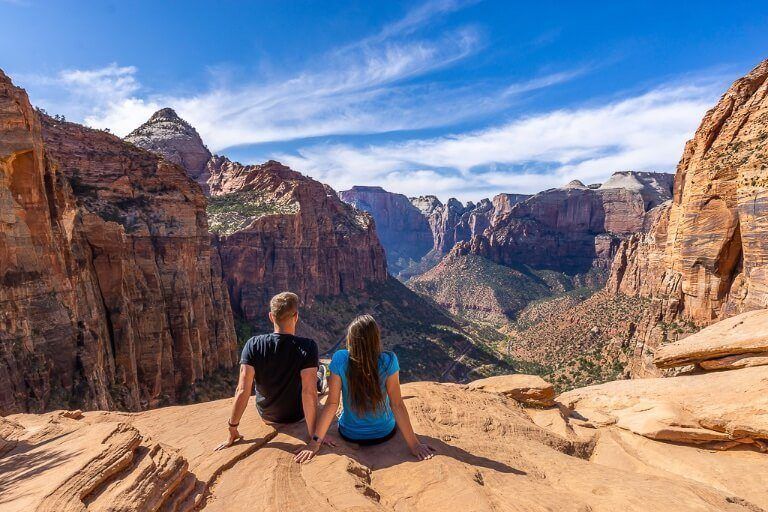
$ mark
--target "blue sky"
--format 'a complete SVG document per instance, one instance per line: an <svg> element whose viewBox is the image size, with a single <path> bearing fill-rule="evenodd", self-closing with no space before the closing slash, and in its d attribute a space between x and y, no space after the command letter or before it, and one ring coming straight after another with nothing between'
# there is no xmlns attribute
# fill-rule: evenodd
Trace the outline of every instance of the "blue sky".
<svg viewBox="0 0 768 512"><path fill-rule="evenodd" d="M341 190L354 184L377 185L410 195L432 194L474 201L501 192L532 192L580 179L587 183L605 180L614 170L674 170L686 139L729 84L768 56L768 3L758 2L531 2L454 0L396 1L113 2L0 0L0 67L28 91L34 104L73 120L125 135L160 107L172 106L198 129L211 150L251 164L274 157Z"/></svg>

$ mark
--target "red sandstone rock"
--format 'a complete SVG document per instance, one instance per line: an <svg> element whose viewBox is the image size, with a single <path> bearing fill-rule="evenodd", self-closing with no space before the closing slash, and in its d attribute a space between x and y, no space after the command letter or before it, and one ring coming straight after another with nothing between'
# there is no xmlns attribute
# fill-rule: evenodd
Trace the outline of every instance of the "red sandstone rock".
<svg viewBox="0 0 768 512"><path fill-rule="evenodd" d="M344 201L363 211L369 212L374 218L377 233L386 252L389 269L394 274L418 261L433 248L433 239L432 232L426 218L409 200L406 196L385 191L380 187L371 187L355 186L348 190L339 192L339 197Z"/></svg>
<svg viewBox="0 0 768 512"><path fill-rule="evenodd" d="M488 228L472 235L463 246L462 251L481 255L498 263L513 265L527 264L535 268L556 270L571 273L583 273L593 267L608 268L622 237L643 230L646 211L667 199L671 192L671 176L660 173L628 173L617 173L607 182L597 189L573 182L562 188L544 191L493 216Z"/></svg>
<svg viewBox="0 0 768 512"><path fill-rule="evenodd" d="M37 115L30 106L26 94L0 72L0 273L0 346L3 367L0 373L0 413L48 409L59 404L75 403L85 408L124 407L135 410L192 394L196 383L221 367L228 368L236 362L233 322L216 261L212 259L202 192L180 168L103 132Z"/></svg>
<svg viewBox="0 0 768 512"><path fill-rule="evenodd" d="M267 313L269 297L287 289L296 292L305 303L311 303L316 296L329 296L345 294L364 289L367 283L385 281L388 275L384 251L379 241L370 215L357 210L340 200L331 188L273 161L260 165L246 166L221 157L213 157L208 165L210 191L212 196L209 208L212 228L220 233L217 245L234 308L248 320L261 319Z"/></svg>
<svg viewBox="0 0 768 512"><path fill-rule="evenodd" d="M649 330L640 333L637 352L652 354L655 347L669 335L669 329L657 329L659 325L673 325L688 321L699 326L746 311L768 307L768 172L768 157L765 140L768 136L768 61L764 61L746 76L734 82L715 107L706 114L693 139L687 143L675 177L674 201L656 211L648 233L633 236L623 243L614 262L608 286L613 292L654 298L656 303ZM646 356L634 374L654 373L653 367Z"/></svg>

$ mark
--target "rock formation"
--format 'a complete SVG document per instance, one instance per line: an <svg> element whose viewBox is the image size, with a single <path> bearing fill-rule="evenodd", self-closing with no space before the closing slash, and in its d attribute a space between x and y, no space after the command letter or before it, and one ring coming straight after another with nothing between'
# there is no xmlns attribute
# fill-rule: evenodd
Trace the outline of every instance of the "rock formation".
<svg viewBox="0 0 768 512"><path fill-rule="evenodd" d="M377 237L373 222L369 214L359 211L341 201L333 190L274 161L259 165L245 166L222 157L215 157L207 164L211 197L208 209L212 230L219 234L217 244L234 309L249 321L262 319L266 314L270 297L280 291L291 290L299 294L305 304L311 304L315 297L349 294L362 290L370 282L384 282L388 276L384 251Z"/></svg>
<svg viewBox="0 0 768 512"><path fill-rule="evenodd" d="M389 270L396 275L400 271L417 262L433 248L433 236L426 218L404 195L388 192L381 187L355 186L348 190L339 192L339 198L360 210L370 213L374 219L378 236L386 252Z"/></svg>
<svg viewBox="0 0 768 512"><path fill-rule="evenodd" d="M26 94L0 72L0 319L0 413L48 410L66 405L90 408L120 407L135 410L192 397L199 382L219 369L232 367L236 362L234 329L226 291L208 235L204 196L182 169L109 134L39 115L31 108Z"/></svg>
<svg viewBox="0 0 768 512"><path fill-rule="evenodd" d="M6 451L0 466L0 502L10 510L229 510L255 508L279 512L299 510L421 511L444 510L503 511L659 511L756 512L768 509L765 475L768 470L768 426L764 412L768 406L768 382L763 369L755 367L696 375L613 382L567 392L553 399L551 386L537 377L515 375L461 385L420 382L402 386L416 434L437 451L434 459L416 463L399 435L386 444L362 449L339 440L335 448L324 447L317 457L303 466L293 463L293 451L303 445L304 425L275 428L262 423L250 405L240 424L244 440L222 451L212 451L224 438L231 400L164 408L134 414L97 412L59 411L43 415L15 415L0 419L0 431Z"/></svg>
<svg viewBox="0 0 768 512"><path fill-rule="evenodd" d="M504 213L494 216L493 221L485 230L476 233L461 245L461 252L477 254L503 265L528 265L534 268L560 271L570 274L586 273L592 268L608 269L621 239L644 228L646 212L671 197L671 176L661 173L645 173L625 172L614 174L610 180L598 188L590 188L574 181L562 188L547 190L513 206Z"/></svg>
<svg viewBox="0 0 768 512"><path fill-rule="evenodd" d="M182 166L192 178L205 187L207 179L205 172L207 162L212 156L194 127L179 117L172 108L163 108L152 115L149 120L125 137L125 140L139 147L159 154L167 160Z"/></svg>
<svg viewBox="0 0 768 512"><path fill-rule="evenodd" d="M706 114L693 139L687 143L677 170L673 203L660 213L650 233L633 237L625 243L613 271L611 286L619 292L663 298L670 315L679 314L698 323L705 323L741 312L768 306L768 156L764 141L768 135L768 124L764 119L768 111L768 60L742 78L736 81L713 109Z"/></svg>
<svg viewBox="0 0 768 512"><path fill-rule="evenodd" d="M668 327L688 323L698 326L743 312L768 306L768 160L765 140L768 136L768 60L731 86L715 107L706 114L693 139L687 143L676 173L673 202L655 209L650 232L633 235L623 243L613 265L608 287L616 293L653 298L654 302L647 328L638 333L636 376L652 371L651 358L656 345L668 339L675 339L675 330Z"/></svg>

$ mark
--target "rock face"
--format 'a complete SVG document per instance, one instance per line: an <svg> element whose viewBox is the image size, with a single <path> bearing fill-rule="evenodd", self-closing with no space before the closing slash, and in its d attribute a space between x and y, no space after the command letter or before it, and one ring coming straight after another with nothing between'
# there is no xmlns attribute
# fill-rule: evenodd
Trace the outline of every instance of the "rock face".
<svg viewBox="0 0 768 512"><path fill-rule="evenodd" d="M527 199L532 196L523 194L499 194L491 200L485 199L476 204L469 201L466 205L454 198L449 199L447 203L443 204L434 196L422 196L411 199L412 204L417 207L428 220L433 236L433 244L432 253L439 256L448 253L457 242L470 240L473 236L480 234L500 217L509 211L514 205Z"/></svg>
<svg viewBox="0 0 768 512"><path fill-rule="evenodd" d="M620 293L656 297L663 303L661 315L667 322L682 317L702 326L716 319L768 306L768 157L765 140L768 136L768 61L764 61L745 77L736 81L713 109L706 114L693 139L687 143L676 173L673 202L659 211L650 233L635 235L624 243L612 271L610 287Z"/></svg>
<svg viewBox="0 0 768 512"><path fill-rule="evenodd" d="M236 361L234 327L220 268L209 243L204 196L179 167L105 133L36 114L25 93L0 72L0 281L0 361L0 413L44 410L63 405L105 409L115 407L137 410L194 396L196 384L220 368L230 368Z"/></svg>
<svg viewBox="0 0 768 512"><path fill-rule="evenodd" d="M292 462L293 451L303 445L303 424L274 428L262 422L249 405L239 427L246 440L222 451L212 451L227 433L223 426L230 411L231 400L160 409L134 414L87 412L79 419L68 418L60 412L43 415L19 415L0 419L0 431L11 448L5 453L0 474L0 502L11 510L179 510L268 510L277 512L303 510L415 511L451 510L496 511L692 511L759 511L768 508L764 477L768 468L768 457L760 452L765 433L764 419L766 383L753 368L700 376L615 382L559 396L556 408L527 408L508 393L529 376L503 377L481 388L424 382L402 386L416 434L438 452L432 460L416 463L399 435L386 444L363 449L339 440L335 448L324 447L316 458L302 467ZM533 377L535 389L547 387Z"/></svg>
<svg viewBox="0 0 768 512"><path fill-rule="evenodd" d="M660 173L641 173L627 172L615 174L608 182L595 189L573 182L562 188L544 191L507 209L505 213L495 215L490 225L461 244L461 252L477 254L503 265L528 265L534 268L560 271L570 274L584 273L594 267L605 269L609 267L621 239L644 228L646 212L671 197L671 176Z"/></svg>
<svg viewBox="0 0 768 512"><path fill-rule="evenodd" d="M234 309L248 321L261 320L268 310L269 297L281 291L291 290L297 293L306 304L311 304L315 297L348 294L364 289L368 283L384 282L388 276L384 251L379 241L370 215L357 210L341 201L333 190L274 161L261 165L245 166L222 157L213 157L208 164L209 184L212 195L208 209L212 230L220 234L216 241Z"/></svg>
<svg viewBox="0 0 768 512"><path fill-rule="evenodd" d="M207 180L205 173L207 163L212 155L203 142L197 131L188 123L179 117L172 108L163 108L152 115L148 121L126 136L125 140L139 147L159 154L166 159L183 167L191 177L203 186Z"/></svg>
<svg viewBox="0 0 768 512"><path fill-rule="evenodd" d="M360 210L368 212L373 216L379 238L386 251L389 270L395 274L418 261L433 248L433 238L429 223L419 209L412 204L406 196L389 192L380 187L355 186L348 190L339 192L339 198Z"/></svg>

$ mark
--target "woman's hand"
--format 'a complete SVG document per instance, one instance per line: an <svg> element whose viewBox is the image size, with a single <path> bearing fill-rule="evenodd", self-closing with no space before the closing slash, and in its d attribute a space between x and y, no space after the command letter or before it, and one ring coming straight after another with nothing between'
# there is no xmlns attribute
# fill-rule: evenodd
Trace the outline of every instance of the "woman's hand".
<svg viewBox="0 0 768 512"><path fill-rule="evenodd" d="M410 447L410 450L413 455L420 460L425 460L433 458L436 451L432 446L420 442Z"/></svg>
<svg viewBox="0 0 768 512"><path fill-rule="evenodd" d="M321 446L321 442L315 441L311 441L302 449L297 452L293 460L298 463L305 463L310 461L319 451Z"/></svg>
<svg viewBox="0 0 768 512"><path fill-rule="evenodd" d="M229 436L227 441L222 443L215 448L214 451L218 451L231 446L244 437L239 434L237 427L229 427Z"/></svg>

